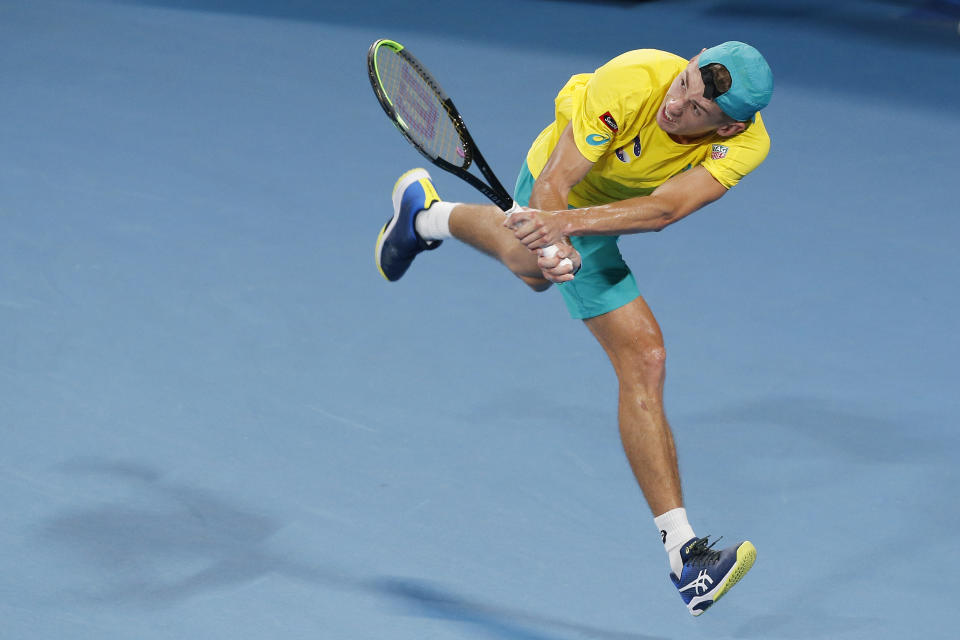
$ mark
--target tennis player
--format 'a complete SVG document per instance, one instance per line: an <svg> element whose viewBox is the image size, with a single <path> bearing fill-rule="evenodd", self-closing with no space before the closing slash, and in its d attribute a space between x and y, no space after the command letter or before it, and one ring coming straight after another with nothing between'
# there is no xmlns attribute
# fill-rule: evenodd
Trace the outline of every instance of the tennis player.
<svg viewBox="0 0 960 640"><path fill-rule="evenodd" d="M695 535L684 507L674 441L663 407L665 352L661 331L617 247L619 235L659 231L717 200L762 162L769 151L769 138L759 111L769 103L773 88L772 72L761 54L752 46L739 42L727 42L703 51L690 60L658 50L635 50L620 55L592 73L573 75L555 99L555 119L533 142L517 180L514 209L505 217L496 206L452 203L440 199L425 169L415 169L401 176L393 190L394 214L377 237L376 260L381 274L391 282L401 278L417 254L452 236L498 259L529 286L540 292L556 282L572 317L581 319L606 351L619 379L619 426L623 447L650 509L669 559L671 578L691 614L700 615L731 588L753 565L757 552L749 540L715 551L707 538ZM552 257L540 250L555 243L560 250Z"/></svg>

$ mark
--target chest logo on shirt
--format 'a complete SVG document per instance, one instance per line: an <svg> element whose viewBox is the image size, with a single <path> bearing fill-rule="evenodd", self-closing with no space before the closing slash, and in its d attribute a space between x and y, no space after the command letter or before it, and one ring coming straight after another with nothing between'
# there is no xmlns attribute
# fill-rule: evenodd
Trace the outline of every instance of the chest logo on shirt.
<svg viewBox="0 0 960 640"><path fill-rule="evenodd" d="M711 159L717 160L725 158L729 149L728 147L723 145L717 144L712 145Z"/></svg>
<svg viewBox="0 0 960 640"><path fill-rule="evenodd" d="M603 135L597 134L591 134L585 137L586 143L592 146L599 146L609 142L610 138L611 137Z"/></svg>
<svg viewBox="0 0 960 640"><path fill-rule="evenodd" d="M641 153L641 144L640 137L638 136L634 138L631 144L625 145L624 147L618 148L615 152L616 157L622 162L628 164L635 158L639 157Z"/></svg>
<svg viewBox="0 0 960 640"><path fill-rule="evenodd" d="M619 131L618 126L610 111L598 116L602 123L614 133L616 133Z"/></svg>

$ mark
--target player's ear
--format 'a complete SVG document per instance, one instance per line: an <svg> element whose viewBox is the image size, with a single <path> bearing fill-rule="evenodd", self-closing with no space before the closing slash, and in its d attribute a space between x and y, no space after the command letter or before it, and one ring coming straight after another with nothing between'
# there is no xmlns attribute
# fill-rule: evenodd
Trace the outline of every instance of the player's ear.
<svg viewBox="0 0 960 640"><path fill-rule="evenodd" d="M725 124L717 129L717 134L723 137L729 137L740 133L745 130L746 126L745 122L734 122Z"/></svg>

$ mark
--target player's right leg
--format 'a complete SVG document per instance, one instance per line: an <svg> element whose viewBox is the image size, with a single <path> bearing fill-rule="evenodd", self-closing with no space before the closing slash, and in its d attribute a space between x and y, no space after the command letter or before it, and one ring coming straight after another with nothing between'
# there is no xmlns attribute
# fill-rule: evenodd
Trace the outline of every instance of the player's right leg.
<svg viewBox="0 0 960 640"><path fill-rule="evenodd" d="M375 261L382 276L389 281L399 280L409 267L416 255L425 250L434 249L440 245L440 240L430 241L421 237L415 230L415 222L418 215L440 201L427 172L422 169L415 169L402 174L395 184L392 193L393 215L385 224L378 235L375 251Z"/></svg>
<svg viewBox="0 0 960 640"><path fill-rule="evenodd" d="M534 290L541 291L551 286L537 266L537 256L517 241L510 230L502 226L504 213L494 205L460 204L441 201L425 169L414 169L402 175L393 189L394 213L381 230L377 240L375 258L379 270L386 279L394 281L403 276L418 253L437 247L443 238L452 236L497 259Z"/></svg>
<svg viewBox="0 0 960 640"><path fill-rule="evenodd" d="M458 204L452 209L449 221L449 230L454 237L499 261L535 291L543 291L550 287L550 282L543 278L542 273L537 264L537 256L518 241L510 229L503 227L504 213L495 205Z"/></svg>

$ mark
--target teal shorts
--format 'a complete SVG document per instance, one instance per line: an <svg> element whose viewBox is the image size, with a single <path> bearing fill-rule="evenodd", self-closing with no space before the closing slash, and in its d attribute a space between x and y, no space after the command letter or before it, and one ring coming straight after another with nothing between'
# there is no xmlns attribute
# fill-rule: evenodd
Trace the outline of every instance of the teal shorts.
<svg viewBox="0 0 960 640"><path fill-rule="evenodd" d="M582 257L582 267L573 280L557 285L564 299L571 317L578 319L586 319L601 315L625 305L638 297L640 293L634 277L622 257L617 245L619 236L585 236L569 238ZM535 181L525 161L517 180L514 195L515 201L524 207L528 205Z"/></svg>

